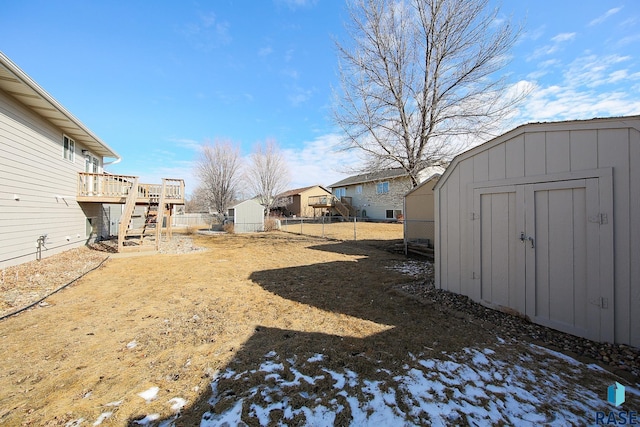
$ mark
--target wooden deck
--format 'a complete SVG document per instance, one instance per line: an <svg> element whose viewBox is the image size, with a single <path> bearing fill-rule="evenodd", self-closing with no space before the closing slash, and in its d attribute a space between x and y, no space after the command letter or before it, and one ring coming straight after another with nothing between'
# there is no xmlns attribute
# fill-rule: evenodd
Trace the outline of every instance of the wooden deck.
<svg viewBox="0 0 640 427"><path fill-rule="evenodd" d="M90 173L81 172L78 177L77 202L112 203L124 204L127 200L137 176ZM164 203L176 205L183 205L185 197L185 190L184 180L180 179L163 179L165 183ZM163 186L163 184L149 184L139 183L137 186L137 202L142 203L156 202L160 200Z"/></svg>

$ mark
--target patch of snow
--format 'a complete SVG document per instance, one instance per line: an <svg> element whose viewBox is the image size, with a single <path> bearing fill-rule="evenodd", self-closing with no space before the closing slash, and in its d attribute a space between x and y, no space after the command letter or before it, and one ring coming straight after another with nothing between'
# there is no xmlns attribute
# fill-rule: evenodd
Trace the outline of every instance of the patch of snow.
<svg viewBox="0 0 640 427"><path fill-rule="evenodd" d="M144 399L148 403L156 399L159 391L159 387L155 386L137 394L139 396Z"/></svg>
<svg viewBox="0 0 640 427"><path fill-rule="evenodd" d="M121 405L123 401L121 400L119 401L114 401L106 404L103 406L112 407L116 407Z"/></svg>
<svg viewBox="0 0 640 427"><path fill-rule="evenodd" d="M105 412L101 414L100 415L93 424L93 426L97 426L102 424L102 422L108 419L112 416L113 412L111 411L107 412Z"/></svg>
<svg viewBox="0 0 640 427"><path fill-rule="evenodd" d="M543 353L551 354L560 359L562 359L571 364L575 366L581 365L581 363L575 359L569 356L559 352L543 347L533 344L529 345L539 354L545 354Z"/></svg>
<svg viewBox="0 0 640 427"><path fill-rule="evenodd" d="M436 425L467 424L474 425L501 424L533 426L541 424L567 425L589 423L595 410L607 410L608 404L604 399L606 384L597 393L575 381L575 374L581 372L584 376L592 368L562 354L531 346L532 352L546 355L542 359L524 355L507 345L498 349L465 349L442 358L426 358L422 355L407 355L400 374L384 369L376 369L377 379L361 378L351 370L320 367L326 375L306 374L305 369L316 371L317 365L296 364L294 359L287 360L290 366L272 361L279 359L275 352L268 353L269 360L263 361L259 370L250 370L237 374L231 370L214 379L212 386L214 403L226 398L234 403L221 414L206 413L202 419L202 426L245 425L241 419L243 404L247 404L249 416L262 425L273 424L273 411L277 411L282 424L302 416L306 425L331 425L342 411L349 411L352 426L369 425ZM248 380L251 375L262 375L273 380L236 395L218 396L216 383L223 379ZM323 391L307 387L326 380L333 381L333 388ZM317 354L304 362L322 363L324 356ZM290 387L300 387L295 399L289 399Z"/></svg>
<svg viewBox="0 0 640 427"><path fill-rule="evenodd" d="M126 345L127 350L128 349L132 349L136 347L137 347L137 342L134 340L130 342Z"/></svg>
<svg viewBox="0 0 640 427"><path fill-rule="evenodd" d="M308 359L307 358L307 362L311 363L316 362L322 361L324 358L325 357L321 354L316 354Z"/></svg>
<svg viewBox="0 0 640 427"><path fill-rule="evenodd" d="M132 421L136 424L141 425L149 425L155 421L159 420L160 418L160 414L155 413L153 414L146 415L143 419Z"/></svg>
<svg viewBox="0 0 640 427"><path fill-rule="evenodd" d="M394 264L394 265L386 267L387 269L399 272L406 275L416 278L417 277L425 276L432 271L433 267L430 262L426 261L407 260L403 262Z"/></svg>
<svg viewBox="0 0 640 427"><path fill-rule="evenodd" d="M174 397L167 402L171 404L171 410L175 412L179 412L186 404L187 402L184 398Z"/></svg>
<svg viewBox="0 0 640 427"><path fill-rule="evenodd" d="M203 416L199 427L218 427L245 426L246 424L241 421L242 409L244 400L240 399L228 410L220 414L215 414L207 411Z"/></svg>

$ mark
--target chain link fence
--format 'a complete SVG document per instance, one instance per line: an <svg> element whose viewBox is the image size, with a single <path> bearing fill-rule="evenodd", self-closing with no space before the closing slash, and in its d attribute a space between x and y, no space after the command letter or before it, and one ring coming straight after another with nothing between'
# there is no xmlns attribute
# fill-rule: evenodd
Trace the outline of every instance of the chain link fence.
<svg viewBox="0 0 640 427"><path fill-rule="evenodd" d="M348 220L343 217L323 217L313 218L284 218L280 219L280 230L286 232L339 240L402 240L403 236L403 224L397 221L387 222L376 222L364 221L356 217L350 217Z"/></svg>

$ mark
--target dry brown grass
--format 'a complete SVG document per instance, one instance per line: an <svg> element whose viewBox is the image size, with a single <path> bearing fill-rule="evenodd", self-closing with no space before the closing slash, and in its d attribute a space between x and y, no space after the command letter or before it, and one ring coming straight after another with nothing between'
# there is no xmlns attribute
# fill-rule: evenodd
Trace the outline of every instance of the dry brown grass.
<svg viewBox="0 0 640 427"><path fill-rule="evenodd" d="M373 281L388 284L403 280L402 275L392 272L367 274L361 262L373 248L336 250L327 241L277 232L244 235L194 236L194 242L209 251L180 255L114 256L101 267L47 300L48 306L33 309L2 321L0 327L2 369L0 373L0 425L62 425L81 418L92 424L103 412L114 411L111 420L115 425L124 425L142 414L158 413L165 417L172 415L167 401L174 397L186 398L191 405L186 417L193 422L206 410L206 394L213 374L231 362L259 328L272 331L289 330L349 337L359 339L389 329L387 324L358 317L330 304L335 297L334 290L326 293L327 303L310 304L295 298L288 298L270 285L269 271L283 271L284 286L314 286L333 277L348 277L361 284L361 289L346 299L370 298L365 285ZM153 386L160 387L159 398L148 404L137 394ZM392 255L380 253L380 261L388 262ZM329 266L340 267L346 271L328 270ZM108 406L113 402L122 402L116 406Z"/></svg>
<svg viewBox="0 0 640 427"><path fill-rule="evenodd" d="M182 426L199 425L203 413L210 410L211 380L218 371L229 369L239 372L256 370L271 350L282 358L303 361L319 353L326 355L322 366L334 371L348 369L374 381L383 369L393 373L402 366L411 354L438 357L468 348L484 348L498 342L492 327L451 314L397 292L398 285L414 279L389 268L406 260L403 256L376 249L368 243L381 243L381 239L353 242L332 241L289 233L194 235L194 243L208 250L179 255L112 256L104 265L48 299L49 306L35 308L0 322L0 425L79 425L91 425L107 412L112 412L107 425L130 425L147 414L159 414L161 421L174 417L170 400L178 396L189 402L175 425ZM231 379L220 382L223 391L240 395L253 384L237 384ZM157 399L147 402L137 394L155 386L159 388ZM316 385L327 390L310 390L321 394L334 387L328 379ZM513 344L513 355L519 355L526 347ZM256 418L245 417L251 426L257 422ZM216 405L217 410L225 410L223 400Z"/></svg>
<svg viewBox="0 0 640 427"><path fill-rule="evenodd" d="M282 221L281 230L289 233L309 235L347 241L378 241L401 240L403 237L403 223L385 223L340 221L329 223L306 223L303 221L292 219L287 219Z"/></svg>

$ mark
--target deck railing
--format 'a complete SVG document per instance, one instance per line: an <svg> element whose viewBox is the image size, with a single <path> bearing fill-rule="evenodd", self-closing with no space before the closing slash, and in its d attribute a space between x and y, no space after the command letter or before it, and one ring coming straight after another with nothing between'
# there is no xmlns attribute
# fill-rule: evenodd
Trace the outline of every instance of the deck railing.
<svg viewBox="0 0 640 427"><path fill-rule="evenodd" d="M92 173L80 172L78 180L78 188L77 195L79 201L99 201L119 203L123 203L130 192L134 182L137 176ZM184 203L184 180L180 179L165 179L165 201L175 203ZM159 199L161 195L163 186L162 184L150 184L138 183L138 198L143 199Z"/></svg>
<svg viewBox="0 0 640 427"><path fill-rule="evenodd" d="M333 206L335 198L335 196L331 195L322 195L320 196L312 196L308 197L308 205L311 206Z"/></svg>

